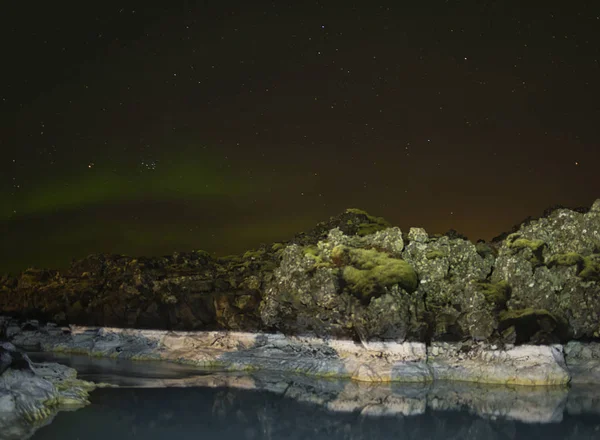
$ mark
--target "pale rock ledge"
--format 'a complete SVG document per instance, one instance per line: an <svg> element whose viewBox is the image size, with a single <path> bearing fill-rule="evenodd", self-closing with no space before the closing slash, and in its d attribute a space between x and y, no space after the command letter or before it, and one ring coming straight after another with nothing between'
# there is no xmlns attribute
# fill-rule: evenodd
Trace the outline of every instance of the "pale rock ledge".
<svg viewBox="0 0 600 440"><path fill-rule="evenodd" d="M25 349L86 354L91 356L121 358L140 360L163 360L194 365L202 368L235 371L257 370L300 373L320 377L349 378L357 381L374 382L429 382L435 380L444 380L523 385L565 385L571 380L561 345L545 346L524 345L505 349L482 343L468 346L458 343L434 343L429 347L419 342L383 342L359 343L349 340L324 339L276 334L218 331L185 332L181 331L146 330L74 326L61 328L46 325L36 330L20 330L10 336L14 344Z"/></svg>

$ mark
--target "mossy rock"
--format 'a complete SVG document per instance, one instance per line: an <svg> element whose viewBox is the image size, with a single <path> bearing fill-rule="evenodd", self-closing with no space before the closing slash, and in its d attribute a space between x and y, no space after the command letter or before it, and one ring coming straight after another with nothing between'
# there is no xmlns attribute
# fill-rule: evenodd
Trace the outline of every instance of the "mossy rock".
<svg viewBox="0 0 600 440"><path fill-rule="evenodd" d="M486 243L481 241L480 241L476 243L475 248L476 246L476 251L480 257L485 259L488 256L496 257L497 252L493 247Z"/></svg>
<svg viewBox="0 0 600 440"><path fill-rule="evenodd" d="M390 227L389 224L362 223L358 225L357 235L362 236L370 235L382 230L384 230Z"/></svg>
<svg viewBox="0 0 600 440"><path fill-rule="evenodd" d="M241 259L242 258L238 255L225 255L227 256L218 257L218 260L223 263L234 262L239 262Z"/></svg>
<svg viewBox="0 0 600 440"><path fill-rule="evenodd" d="M285 248L286 245L283 243L273 243L271 247L271 249L273 252L277 252Z"/></svg>
<svg viewBox="0 0 600 440"><path fill-rule="evenodd" d="M577 276L587 281L600 281L600 254L594 254L587 256L583 256L577 253L570 252L568 253L556 254L548 258L547 267L551 268L557 266L577 266Z"/></svg>
<svg viewBox="0 0 600 440"><path fill-rule="evenodd" d="M515 252L527 249L531 250L531 257L529 260L534 268L544 264L543 251L546 245L544 241L536 239L532 240L524 238L519 234L513 233L506 238L506 246Z"/></svg>
<svg viewBox="0 0 600 440"><path fill-rule="evenodd" d="M565 342L569 337L568 324L545 309L538 309L528 308L526 309L508 310L502 311L499 315L499 322L498 331L502 333L511 327L515 328L516 335L515 342L517 344L531 343L536 344L551 344Z"/></svg>
<svg viewBox="0 0 600 440"><path fill-rule="evenodd" d="M372 297L379 296L385 292L385 288L397 285L408 292L412 292L417 289L418 281L417 274L410 264L404 260L393 258L387 254L370 249L356 249L341 245L335 247L332 251L332 260L337 261L339 265L345 266L342 271L342 278L352 292L362 300L368 302Z"/></svg>
<svg viewBox="0 0 600 440"><path fill-rule="evenodd" d="M427 252L425 256L426 258L431 260L432 259L442 258L446 256L447 255L443 252L439 250L431 250Z"/></svg>
<svg viewBox="0 0 600 440"><path fill-rule="evenodd" d="M506 239L508 248L519 250L519 249L528 248L535 252L542 248L545 244L545 242L541 240L531 240L524 238L522 238L520 234L512 234Z"/></svg>
<svg viewBox="0 0 600 440"><path fill-rule="evenodd" d="M356 234L360 236L366 236L391 227L391 224L381 217L377 217L373 216L362 210L354 208L350 208L346 210L346 213L349 213L366 217L367 222L363 222L356 225L357 227ZM347 225L353 225L352 221L348 220Z"/></svg>
<svg viewBox="0 0 600 440"><path fill-rule="evenodd" d="M464 339L465 335L461 327L458 323L458 319L460 316L460 312L451 306L445 306L441 307L435 306L430 308L433 314L429 321L433 324L429 330L432 332L429 336L431 340L447 342L456 342Z"/></svg>
<svg viewBox="0 0 600 440"><path fill-rule="evenodd" d="M475 283L480 292L483 294L487 302L494 305L497 310L503 309L510 298L511 293L511 289L508 283L504 280L494 283L487 281L480 281Z"/></svg>
<svg viewBox="0 0 600 440"><path fill-rule="evenodd" d="M600 254L594 254L587 257L584 257L583 266L577 275L587 281L600 281Z"/></svg>
<svg viewBox="0 0 600 440"><path fill-rule="evenodd" d="M329 268L333 267L333 263L323 260L323 259L317 246L313 245L309 245L304 248L304 254L314 261L314 265L312 269L325 268Z"/></svg>
<svg viewBox="0 0 600 440"><path fill-rule="evenodd" d="M552 255L548 260L546 264L549 268L557 266L566 266L579 265L583 263L583 257L577 253L572 252L566 253Z"/></svg>
<svg viewBox="0 0 600 440"><path fill-rule="evenodd" d="M319 250L317 246L313 245L309 245L304 248L304 253L307 255L315 256L315 257L319 255Z"/></svg>
<svg viewBox="0 0 600 440"><path fill-rule="evenodd" d="M258 250L252 250L246 251L243 255L243 259L255 260L259 260L260 259L264 256L265 252L262 248Z"/></svg>

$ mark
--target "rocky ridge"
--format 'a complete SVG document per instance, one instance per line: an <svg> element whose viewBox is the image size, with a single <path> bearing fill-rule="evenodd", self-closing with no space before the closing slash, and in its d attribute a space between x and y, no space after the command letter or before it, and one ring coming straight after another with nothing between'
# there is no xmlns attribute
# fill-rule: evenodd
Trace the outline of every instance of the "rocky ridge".
<svg viewBox="0 0 600 440"><path fill-rule="evenodd" d="M497 241L472 243L454 230L444 235L431 235L421 228L411 228L407 234L383 220L353 208L284 243L277 243L235 256L215 258L201 251L156 258L138 258L97 254L73 263L68 271L29 269L15 277L5 276L0 281L0 313L22 320L54 321L59 327L69 325L186 331L220 331L282 333L288 337L351 340L364 345L375 343L423 343L429 348L445 343L454 344L463 353L477 353L481 346L508 351L519 345L554 345L577 341L584 343L600 339L600 198L588 210L552 209L539 219L530 219Z"/></svg>

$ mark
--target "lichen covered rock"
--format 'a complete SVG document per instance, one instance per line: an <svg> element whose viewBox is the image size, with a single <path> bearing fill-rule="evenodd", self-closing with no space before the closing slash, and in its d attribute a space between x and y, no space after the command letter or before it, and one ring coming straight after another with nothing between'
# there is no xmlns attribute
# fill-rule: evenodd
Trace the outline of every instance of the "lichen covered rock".
<svg viewBox="0 0 600 440"><path fill-rule="evenodd" d="M486 280L492 268L494 258L491 253L481 256L476 247L470 241L460 238L451 239L447 236L437 237L430 237L423 229L411 228L408 237L410 242L406 245L402 257L414 267L420 281L417 291L425 300L425 307L428 313L428 325L430 338L436 340L459 340L465 337L476 339L486 339L491 336L497 325L494 315L494 311L502 301L484 294L492 288Z"/></svg>
<svg viewBox="0 0 600 440"><path fill-rule="evenodd" d="M557 323L566 323L567 332L560 331L561 325L556 326L555 339L582 338L598 338L600 334L600 212L600 201L596 201L589 211L584 213L566 209L556 209L547 216L529 222L513 233L507 236L499 248L494 270L491 278L495 281L505 281L511 286L511 297L507 305L509 310L543 310L552 315Z"/></svg>
<svg viewBox="0 0 600 440"><path fill-rule="evenodd" d="M293 244L284 250L280 266L274 272L274 276L266 288L260 308L262 321L270 328L293 334L313 333L320 336L352 337L359 339L383 339L404 340L408 335L418 331L420 324L416 317L420 309L419 296L411 294L417 286L416 274L410 265L404 261L377 250L351 247L351 239L344 240L338 229L331 233L335 243L346 242L338 245L321 242L315 247L303 247ZM353 244L367 245L362 240Z"/></svg>

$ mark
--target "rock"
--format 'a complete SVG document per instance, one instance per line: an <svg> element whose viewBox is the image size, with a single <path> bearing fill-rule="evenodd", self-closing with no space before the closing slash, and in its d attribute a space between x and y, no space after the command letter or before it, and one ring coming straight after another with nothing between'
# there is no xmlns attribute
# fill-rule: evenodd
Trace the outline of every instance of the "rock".
<svg viewBox="0 0 600 440"><path fill-rule="evenodd" d="M500 313L500 320L498 329L501 333L512 327L515 337L513 343L520 344L527 342L539 344L555 344L568 339L568 330L567 323L556 317L547 311L542 309L520 309L518 310L505 310Z"/></svg>
<svg viewBox="0 0 600 440"><path fill-rule="evenodd" d="M473 244L461 238L450 239L447 235L439 238L427 238L425 231L412 228L408 238L413 238L405 248L403 258L416 270L419 280L417 292L425 301L424 308L430 312L426 317L429 338L436 340L460 340L465 337L476 339L488 339L497 326L493 311L497 308L498 301L485 295L487 278L491 271L494 259L491 254L482 258Z"/></svg>
<svg viewBox="0 0 600 440"><path fill-rule="evenodd" d="M477 344L466 347L462 344L434 343L428 350L428 364L431 366L435 380L469 381L483 383L494 383L520 385L566 385L571 378L565 362L561 345L541 346L524 345L508 349L494 349L490 346L485 344Z"/></svg>
<svg viewBox="0 0 600 440"><path fill-rule="evenodd" d="M211 332L188 332L157 330L73 327L72 333L59 335L26 330L12 340L17 346L33 338L41 341L43 350L140 360L162 360L184 363L206 368L218 368L233 371L261 370L273 372L292 372L334 378L349 378L357 381L378 382L428 382L434 380L455 380L488 383L531 385L566 385L571 377L582 374L578 369L571 371L569 365L574 365L575 349L568 348L566 365L561 345L522 346L496 345L480 342L447 343L435 342L428 347L423 343L382 341L378 342L358 342L350 340L258 333L215 331Z"/></svg>
<svg viewBox="0 0 600 440"><path fill-rule="evenodd" d="M555 209L547 216L523 225L517 232L508 235L500 247L491 278L494 281L505 281L511 286L511 298L507 305L509 310L529 309L544 310L551 314L558 320L566 323L569 331L555 336L564 343L570 338L598 338L600 334L600 287L598 283L600 270L600 214L594 210L584 213L563 209Z"/></svg>
<svg viewBox="0 0 600 440"><path fill-rule="evenodd" d="M569 208L562 205L555 205L545 209L540 217L535 217L529 216L525 219L519 223L513 226L508 232L504 232L500 234L492 239L492 243L498 243L503 241L511 234L517 232L520 228L528 225L534 221L542 219L551 215L555 211L560 209L567 210L584 214L591 211L594 211L594 207L598 205L600 199L593 202L592 208L583 207Z"/></svg>
<svg viewBox="0 0 600 440"><path fill-rule="evenodd" d="M24 330L35 330L39 328L39 321L34 319L30 320L28 320L21 325L21 329Z"/></svg>
<svg viewBox="0 0 600 440"><path fill-rule="evenodd" d="M464 235L454 229L450 229L442 235L446 236L450 239L457 239L468 240L467 236Z"/></svg>
<svg viewBox="0 0 600 440"><path fill-rule="evenodd" d="M51 420L57 411L61 409L81 407L88 403L88 392L95 388L95 384L77 379L77 375L74 369L58 364L32 363L26 355L18 351L12 343L4 342L0 346L0 427L0 431L3 439L15 439L28 437L38 427Z"/></svg>
<svg viewBox="0 0 600 440"><path fill-rule="evenodd" d="M328 221L318 223L313 229L305 233L298 234L288 243L303 246L315 245L320 241L324 240L329 234L331 230L336 229L346 236L366 236L388 228L391 226L387 221L380 217L375 217L359 209L352 208L335 217L331 217Z"/></svg>
<svg viewBox="0 0 600 440"><path fill-rule="evenodd" d="M417 316L422 307L422 301L419 294L412 294L417 285L416 273L407 261L390 256L403 246L400 231L388 235L374 234L374 238L345 236L337 228L330 232L328 240L319 242L316 246L289 245L281 254L281 262L270 281L266 284L260 309L262 322L269 328L289 334L304 334L311 333L319 336L352 337L358 340L388 340L403 341L407 336L421 332ZM372 249L373 243L377 243L380 250ZM384 251L382 246L387 246L389 253ZM394 246L393 235L398 240Z"/></svg>
<svg viewBox="0 0 600 440"><path fill-rule="evenodd" d="M584 343L576 341L571 341L565 347L565 357L567 366L572 373L572 384L600 384L600 343L595 342L589 343Z"/></svg>

